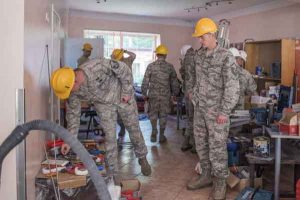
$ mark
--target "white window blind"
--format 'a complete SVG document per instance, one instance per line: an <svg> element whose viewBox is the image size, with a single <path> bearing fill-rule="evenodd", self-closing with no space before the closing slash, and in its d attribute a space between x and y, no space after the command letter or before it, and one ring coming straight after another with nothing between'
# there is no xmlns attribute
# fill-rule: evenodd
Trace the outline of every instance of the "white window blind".
<svg viewBox="0 0 300 200"><path fill-rule="evenodd" d="M112 52L115 48L122 48L135 53L136 54L136 58L133 64L133 75L134 81L136 85L141 85L143 78L147 65L155 60L155 56L154 51L156 47L160 44L160 34L143 33L125 32L116 31L94 30L84 30L84 38L98 38L100 37L104 39L104 57L109 58Z"/></svg>

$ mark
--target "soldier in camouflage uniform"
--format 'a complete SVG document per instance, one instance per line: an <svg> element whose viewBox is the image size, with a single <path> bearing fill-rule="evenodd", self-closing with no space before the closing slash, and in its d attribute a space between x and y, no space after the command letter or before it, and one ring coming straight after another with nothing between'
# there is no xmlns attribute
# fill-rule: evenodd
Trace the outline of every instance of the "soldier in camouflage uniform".
<svg viewBox="0 0 300 200"><path fill-rule="evenodd" d="M195 66L193 65L195 52L193 48L190 46L183 46L181 53L184 58L181 62L181 66L180 71L183 81L183 89L185 96L185 103L187 118L187 125L186 130L184 134L184 141L181 148L182 151L186 151L190 149L191 149L191 152L196 153L194 136L193 129L193 125L194 107L192 103L188 97L186 85L186 81L188 74L187 70L188 71L193 70L193 71L195 70L190 68Z"/></svg>
<svg viewBox="0 0 300 200"><path fill-rule="evenodd" d="M176 72L172 64L165 61L168 51L164 45L159 45L156 49L157 60L153 63L149 64L146 70L142 84L142 92L143 94L149 102L149 116L151 123L152 127L151 142L156 142L158 130L157 129L157 120L159 119L160 130L159 139L160 143L166 142L166 138L164 133L166 126L168 113L170 112L170 107L171 95L177 95L179 92L179 84L177 78Z"/></svg>
<svg viewBox="0 0 300 200"><path fill-rule="evenodd" d="M134 61L136 57L136 54L127 50L119 49L115 49L112 53L111 58L125 63L130 69L132 72L132 66ZM121 139L122 138L125 136L125 126L119 113L118 116L117 121L120 127L120 130L118 135ZM124 55L124 53L128 55L129 56L125 58Z"/></svg>
<svg viewBox="0 0 300 200"><path fill-rule="evenodd" d="M196 147L202 170L202 174L194 178L188 183L187 189L193 190L208 186L213 182L213 187L212 194L214 199L218 200L226 198L226 179L229 175L228 170L227 140L229 129L229 115L236 104L238 100L239 84L237 76L235 59L229 51L217 45L216 35L217 27L215 23L210 19L206 18L202 18L197 22L193 36L198 38L203 47L195 53L195 68L196 74L195 81L191 75L187 83L188 87L193 89L189 92L194 104L194 131Z"/></svg>
<svg viewBox="0 0 300 200"><path fill-rule="evenodd" d="M83 46L82 51L83 51L83 55L77 60L77 66L79 66L90 60L89 58L91 54L92 50L93 49L91 44L87 43L86 42Z"/></svg>
<svg viewBox="0 0 300 200"><path fill-rule="evenodd" d="M229 50L233 55L236 59L236 63L240 66L237 69L238 74L239 78L239 83L240 87L239 98L238 102L234 109L235 110L244 110L244 106L245 102L244 100L246 95L253 95L257 94L256 89L257 89L257 85L254 79L250 73L245 69L243 68L244 64L246 61L247 54L243 51L239 51L238 49L234 48L230 48Z"/></svg>
<svg viewBox="0 0 300 200"><path fill-rule="evenodd" d="M75 79L72 84L65 86L51 86L54 88L54 92L58 95L62 88L70 90L68 95L63 96L63 98L68 98L69 94L70 96L68 100L66 117L69 131L74 134L78 133L80 123L81 101L86 101L94 105L96 111L101 120L101 124L106 135L105 138L106 156L110 171L119 184L117 155L116 134L116 130L117 110L120 110L120 116L126 116L125 125L131 133L130 137L134 146L136 155L141 166L142 173L145 175L151 175L151 168L146 158L147 150L139 126L136 104L135 100L133 96L132 78L130 69L124 63L102 58L103 59L94 59L84 64L75 71ZM65 75L60 73L63 68L54 72L52 84L58 82L57 80L65 80L67 79ZM62 148L62 153L66 154L70 149L69 145L65 144Z"/></svg>

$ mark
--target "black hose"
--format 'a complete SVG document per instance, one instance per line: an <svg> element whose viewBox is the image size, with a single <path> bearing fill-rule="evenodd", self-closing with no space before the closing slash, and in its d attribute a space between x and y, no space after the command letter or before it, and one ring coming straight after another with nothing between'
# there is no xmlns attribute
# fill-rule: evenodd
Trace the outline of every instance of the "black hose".
<svg viewBox="0 0 300 200"><path fill-rule="evenodd" d="M99 199L104 200L112 200L107 188L106 184L103 178L100 174L95 163L87 151L74 135L72 135L69 131L62 127L50 121L46 120L35 120L30 122L17 126L1 145L0 148L0 182L1 180L1 176L2 164L4 159L9 152L17 145L26 138L29 133L29 131L34 130L42 130L51 132L55 134L59 137L63 139L65 143L69 144L72 149L79 157L84 164L87 169L88 170L97 192Z"/></svg>

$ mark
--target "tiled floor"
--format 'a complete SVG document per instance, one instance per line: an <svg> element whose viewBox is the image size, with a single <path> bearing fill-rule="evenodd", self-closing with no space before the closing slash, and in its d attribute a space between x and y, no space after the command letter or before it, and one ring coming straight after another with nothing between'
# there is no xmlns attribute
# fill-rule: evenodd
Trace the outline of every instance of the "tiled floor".
<svg viewBox="0 0 300 200"><path fill-rule="evenodd" d="M149 153L147 157L149 162L152 167L152 175L149 177L143 176L140 172L140 167L134 155L132 148L126 145L119 154L121 171L123 178L138 178L142 184L142 188L141 190L144 200L202 200L209 199L209 195L211 191L211 188L207 188L196 191L187 191L186 186L187 182L195 175L194 168L197 162L197 155L190 153L189 151L184 153L180 149L183 137L181 131L176 131L176 121L174 117L170 117L166 131L166 135L168 140L166 144L152 143L150 142L151 126L149 121L141 121L140 123ZM228 190L227 199L235 199L237 192ZM128 134L126 134L126 141L129 141Z"/></svg>

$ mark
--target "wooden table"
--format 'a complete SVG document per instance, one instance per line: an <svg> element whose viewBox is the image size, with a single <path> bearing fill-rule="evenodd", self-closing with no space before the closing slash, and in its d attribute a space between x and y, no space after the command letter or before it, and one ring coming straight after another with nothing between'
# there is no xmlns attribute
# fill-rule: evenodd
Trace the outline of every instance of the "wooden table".
<svg viewBox="0 0 300 200"><path fill-rule="evenodd" d="M266 127L266 130L270 137L275 139L275 176L274 195L274 199L276 200L280 200L279 193L280 176L281 164L281 139L299 139L300 141L300 136L293 136L287 135L282 133L277 130L270 128Z"/></svg>

